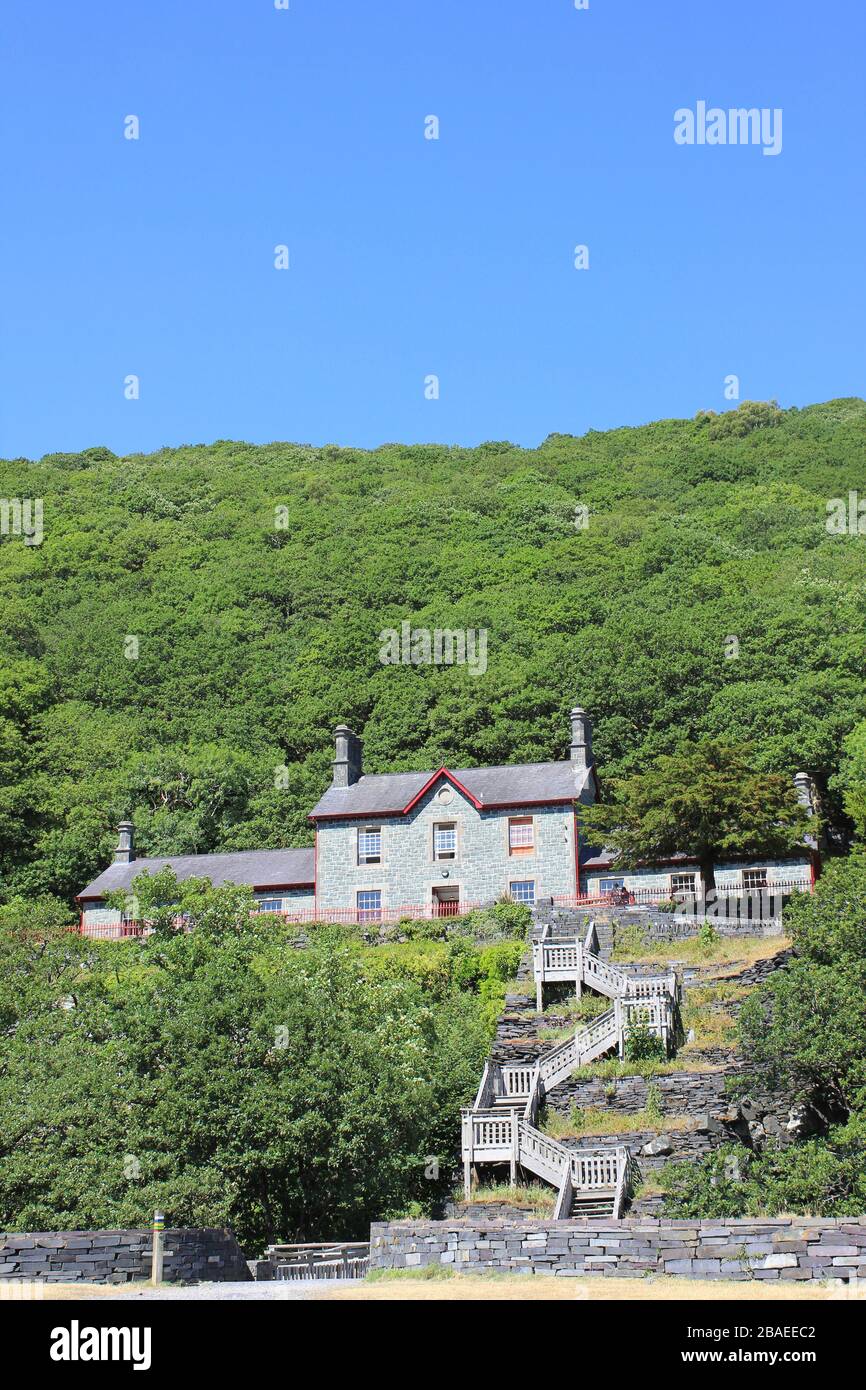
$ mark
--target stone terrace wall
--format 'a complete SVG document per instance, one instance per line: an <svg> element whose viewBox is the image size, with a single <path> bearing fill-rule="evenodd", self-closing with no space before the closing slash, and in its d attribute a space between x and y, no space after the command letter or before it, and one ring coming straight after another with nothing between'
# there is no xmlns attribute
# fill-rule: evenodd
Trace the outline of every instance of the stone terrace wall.
<svg viewBox="0 0 866 1390"><path fill-rule="evenodd" d="M707 1127L686 1130L669 1129L660 1134L654 1130L646 1131L637 1130L610 1134L580 1136L559 1140L568 1147L577 1150L585 1149L602 1150L614 1149L624 1145L630 1148L639 1165L641 1173L645 1178L650 1172L660 1171L669 1162L696 1161L707 1157L727 1135L721 1132L721 1125L716 1132ZM645 1152L645 1146L653 1144L660 1140L664 1140L664 1150L656 1155Z"/></svg>
<svg viewBox="0 0 866 1390"><path fill-rule="evenodd" d="M636 1074L608 1081L599 1079L579 1081L569 1079L555 1087L546 1098L547 1108L567 1115L572 1107L608 1109L615 1113L633 1113L645 1109L651 1086L658 1095L663 1115L687 1115L696 1118L725 1109L730 1103L726 1096L724 1072L705 1072L661 1074L648 1079Z"/></svg>
<svg viewBox="0 0 866 1390"><path fill-rule="evenodd" d="M150 1277L151 1232L143 1230L0 1234L0 1280L42 1280L50 1282L82 1281L104 1283L119 1283ZM170 1282L248 1280L251 1276L242 1253L231 1230L210 1228L182 1228L165 1230L164 1279Z"/></svg>
<svg viewBox="0 0 866 1390"><path fill-rule="evenodd" d="M714 1279L785 1281L866 1278L866 1218L845 1219L787 1218L701 1221L652 1219L485 1222L440 1221L374 1223L371 1228L371 1268L404 1268L432 1263L450 1265L463 1272L489 1269L548 1275L642 1277L648 1273Z"/></svg>

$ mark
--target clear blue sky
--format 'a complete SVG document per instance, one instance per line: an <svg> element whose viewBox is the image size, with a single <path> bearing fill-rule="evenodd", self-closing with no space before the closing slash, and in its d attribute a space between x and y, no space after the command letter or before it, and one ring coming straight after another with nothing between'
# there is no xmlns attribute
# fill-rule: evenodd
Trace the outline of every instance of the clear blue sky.
<svg viewBox="0 0 866 1390"><path fill-rule="evenodd" d="M348 444L506 439L532 446L553 431L574 433L725 407L724 377L739 375L742 399L777 397L785 406L864 392L864 197L866 8L860 0L727 0L724 4L597 0L578 12L572 0L291 0L287 13L266 0L7 0L0 121L3 169L0 455L33 457L103 443L119 453L225 438ZM701 99L711 105L783 108L783 150L774 158L751 146L677 146L672 113ZM424 377L435 372L442 382L439 401L424 400ZM575 244L590 246L590 270L573 269ZM290 246L290 270L272 268L276 244ZM140 141L122 138L127 114L141 118ZM124 400L124 377L140 376L140 400ZM424 140L424 116L439 116L440 140Z"/></svg>

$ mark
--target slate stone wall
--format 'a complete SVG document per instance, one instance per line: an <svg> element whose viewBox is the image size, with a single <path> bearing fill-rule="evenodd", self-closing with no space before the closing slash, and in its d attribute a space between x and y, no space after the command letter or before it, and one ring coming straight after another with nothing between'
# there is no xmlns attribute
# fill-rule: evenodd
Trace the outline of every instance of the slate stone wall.
<svg viewBox="0 0 866 1390"><path fill-rule="evenodd" d="M49 1282L73 1282L122 1283L139 1279L149 1279L151 1270L152 1233L144 1230L119 1230L80 1232L0 1233L0 1280L41 1280ZM170 1282L249 1280L251 1276L242 1252L231 1230L211 1228L166 1229L164 1251L164 1280Z"/></svg>
<svg viewBox="0 0 866 1390"><path fill-rule="evenodd" d="M658 1097L663 1115L687 1115L694 1118L726 1109L730 1104L725 1095L725 1075L720 1072L673 1073L646 1079L636 1074L609 1081L596 1080L580 1081L568 1080L555 1087L546 1097L548 1109L567 1115L574 1106L583 1109L609 1109L615 1113L643 1111L651 1086Z"/></svg>
<svg viewBox="0 0 866 1390"><path fill-rule="evenodd" d="M697 1161L708 1156L716 1146L729 1136L703 1129L663 1131L667 1152L655 1155L644 1153L645 1146L660 1140L662 1136L654 1130L648 1131L637 1130L607 1135L589 1135L578 1138L563 1139L561 1142L571 1149L611 1150L623 1146L628 1147L637 1160L642 1176L661 1171L669 1162Z"/></svg>
<svg viewBox="0 0 866 1390"><path fill-rule="evenodd" d="M866 1278L866 1218L804 1218L796 1217L730 1220L579 1219L564 1221L462 1221L374 1223L371 1228L371 1268L407 1268L433 1263L453 1266L463 1273L484 1269L564 1276L644 1277L648 1273L711 1279L756 1280L777 1282Z"/></svg>

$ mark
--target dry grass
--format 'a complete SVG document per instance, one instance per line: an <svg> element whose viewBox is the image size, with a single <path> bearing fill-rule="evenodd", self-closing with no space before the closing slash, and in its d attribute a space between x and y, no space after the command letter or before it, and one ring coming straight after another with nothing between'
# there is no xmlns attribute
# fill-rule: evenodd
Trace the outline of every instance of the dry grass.
<svg viewBox="0 0 866 1390"><path fill-rule="evenodd" d="M686 1051L690 1047L696 1050L709 1047L735 1047L737 1027L735 1018L724 1006L730 1006L740 1002L749 994L751 987L726 982L722 984L693 987L687 990L682 1012L682 1023L685 1031L694 1030L695 1037L692 1043L686 1045L681 1051Z"/></svg>
<svg viewBox="0 0 866 1390"><path fill-rule="evenodd" d="M534 985L530 982L512 979L505 982L504 987L505 994L523 997L535 1001L535 990Z"/></svg>
<svg viewBox="0 0 866 1390"><path fill-rule="evenodd" d="M629 1113L612 1109L592 1108L580 1109L574 1106L568 1117L549 1111L542 1127L544 1133L554 1138L560 1139L635 1132L686 1132L694 1127L695 1121L687 1116L662 1115L656 1110L643 1110Z"/></svg>
<svg viewBox="0 0 866 1390"><path fill-rule="evenodd" d="M614 947L613 962L701 965L741 969L774 955L790 946L791 940L785 936L763 937L721 937L713 943L704 942L697 936L678 941L641 944L640 932L633 932Z"/></svg>
<svg viewBox="0 0 866 1390"><path fill-rule="evenodd" d="M640 1278L528 1276L507 1274L428 1276L400 1270L374 1280L350 1281L337 1290L310 1290L309 1297L316 1301L556 1301L743 1302L839 1300L840 1289L818 1282L703 1281L667 1276ZM106 1285L74 1283L44 1285L44 1301L72 1301L83 1298L128 1298L132 1289L141 1290L141 1296L147 1299L147 1284ZM219 1285L208 1285L195 1291L203 1299L219 1299Z"/></svg>
<svg viewBox="0 0 866 1390"><path fill-rule="evenodd" d="M519 1185L513 1188L507 1184L488 1184L475 1188L469 1201L472 1205L489 1203L504 1204L520 1208L527 1208L540 1215L552 1215L556 1201L556 1193L553 1188L538 1184ZM465 1205L462 1189L455 1193L452 1199L459 1207Z"/></svg>
<svg viewBox="0 0 866 1390"><path fill-rule="evenodd" d="M545 1012L548 1016L567 1019L565 1023L559 1023L545 1026L544 1015L540 1016L538 1034L539 1039L547 1041L560 1041L573 1035L577 1024L591 1021L610 1009L611 1001L604 997L590 993L585 993L579 998L573 996L558 1003L550 1005Z"/></svg>
<svg viewBox="0 0 866 1390"><path fill-rule="evenodd" d="M711 959L711 968L707 970L705 977L709 980L731 972L731 967L740 970L780 953L792 946L792 938L780 936L772 938L745 938L738 942L731 942L732 947L736 947L736 953L732 952L733 958L729 961Z"/></svg>
<svg viewBox="0 0 866 1390"><path fill-rule="evenodd" d="M686 1031L694 1030L694 1038L692 1042L684 1044L679 1052L687 1054L690 1047L699 1050L710 1047L734 1048L736 1040L736 1020L728 1013L724 1011L709 1012L696 1007L688 1007L683 1010L683 1026Z"/></svg>
<svg viewBox="0 0 866 1390"><path fill-rule="evenodd" d="M658 1302L689 1301L723 1302L772 1301L811 1301L838 1298L838 1290L815 1283L703 1280L666 1276L633 1279L598 1276L586 1278L512 1275L489 1277L458 1274L446 1279L402 1277L359 1282L322 1296L341 1301L644 1301Z"/></svg>
<svg viewBox="0 0 866 1390"><path fill-rule="evenodd" d="M686 1058L675 1058L664 1062L649 1060L636 1062L607 1059L575 1069L570 1076L572 1080L588 1081L593 1080L611 1081L622 1078L640 1076L646 1079L658 1076L686 1072L691 1074L722 1071L722 1067L711 1063L693 1062Z"/></svg>

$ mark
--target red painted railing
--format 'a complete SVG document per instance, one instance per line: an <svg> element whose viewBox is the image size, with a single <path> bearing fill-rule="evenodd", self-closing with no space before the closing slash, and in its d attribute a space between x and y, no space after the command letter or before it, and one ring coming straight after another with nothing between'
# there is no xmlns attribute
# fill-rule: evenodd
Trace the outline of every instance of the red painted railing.
<svg viewBox="0 0 866 1390"><path fill-rule="evenodd" d="M603 894L562 895L554 896L550 901L554 907L653 905L662 902L691 903L702 896L697 890L635 889L624 889ZM794 892L812 892L813 886L809 880L799 879L771 883L758 887L717 885L713 892L715 897L710 896L710 902L729 897L746 897L761 893L771 895L785 895Z"/></svg>
<svg viewBox="0 0 866 1390"><path fill-rule="evenodd" d="M272 912L253 912L253 916L277 917L289 924L298 924L322 922L350 925L362 925L396 923L404 919L421 920L458 917L478 908L481 904L474 902L448 902L420 905L408 905L395 908L369 909L335 909L327 908ZM82 935L98 939L117 939L146 936L150 930L149 923L142 921L127 921L116 923L86 923L82 921L79 929ZM190 929L182 917L175 920L175 927Z"/></svg>
<svg viewBox="0 0 866 1390"><path fill-rule="evenodd" d="M129 937L140 937L148 933L149 929L147 923L137 922L105 923L87 923L82 921L79 928L80 934L89 938L100 939L119 939Z"/></svg>
<svg viewBox="0 0 866 1390"><path fill-rule="evenodd" d="M339 908L324 908L261 914L256 915L278 916L290 923L311 923L316 922L358 925L385 923L396 923L404 919L421 920L458 917L479 908L481 904L477 902L451 901L417 905L404 905L394 908L369 909Z"/></svg>

